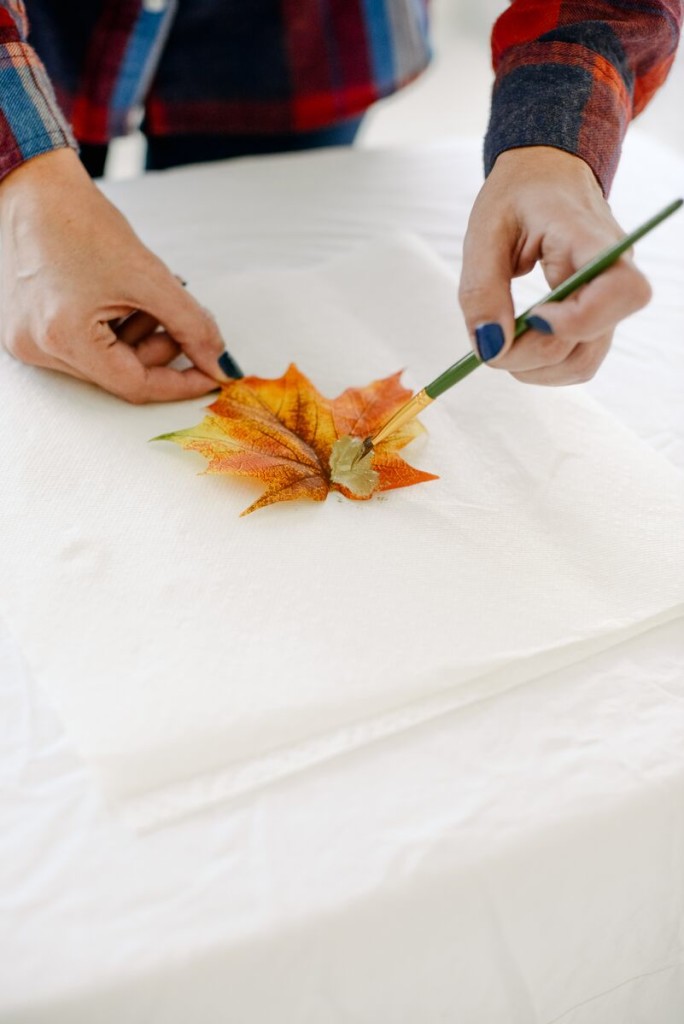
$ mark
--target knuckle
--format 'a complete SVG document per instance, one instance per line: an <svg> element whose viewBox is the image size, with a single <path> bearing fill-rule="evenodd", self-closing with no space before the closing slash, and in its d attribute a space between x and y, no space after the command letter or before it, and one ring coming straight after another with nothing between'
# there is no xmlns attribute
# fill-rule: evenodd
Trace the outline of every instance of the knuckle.
<svg viewBox="0 0 684 1024"><path fill-rule="evenodd" d="M486 305L487 297L491 298L491 293L482 285L465 281L461 281L458 293L459 301L464 312Z"/></svg>
<svg viewBox="0 0 684 1024"><path fill-rule="evenodd" d="M623 308L634 311L648 304L652 296L652 288L647 278L633 263L624 261L619 267L622 275L616 277L623 300Z"/></svg>
<svg viewBox="0 0 684 1024"><path fill-rule="evenodd" d="M585 383L593 378L600 365L602 360L600 355L595 352L590 344L583 344L572 361L572 383Z"/></svg>
<svg viewBox="0 0 684 1024"><path fill-rule="evenodd" d="M63 334L58 325L54 322L48 322L43 328L40 339L40 348L49 355L58 355L65 351L65 346Z"/></svg>
<svg viewBox="0 0 684 1024"><path fill-rule="evenodd" d="M132 391L128 390L125 393L118 395L130 404L136 406L141 406L147 404L148 399L146 395L136 389Z"/></svg>
<svg viewBox="0 0 684 1024"><path fill-rule="evenodd" d="M491 310L493 290L481 284L462 282L459 288L458 295L459 303L469 327L473 327L492 318L487 311Z"/></svg>
<svg viewBox="0 0 684 1024"><path fill-rule="evenodd" d="M146 380L143 378L137 380L128 381L124 387L119 388L114 391L116 395L129 403L133 405L145 405L149 400L149 393Z"/></svg>
<svg viewBox="0 0 684 1024"><path fill-rule="evenodd" d="M460 281L458 290L459 298L462 301L482 296L485 291L484 287L471 279L462 276Z"/></svg>
<svg viewBox="0 0 684 1024"><path fill-rule="evenodd" d="M200 305L200 309L203 315L206 322L212 325L216 325L217 321L215 316L211 310L207 306Z"/></svg>
<svg viewBox="0 0 684 1024"><path fill-rule="evenodd" d="M138 406L146 404L149 400L149 396L146 389L139 387L128 390L126 394L123 396L130 404Z"/></svg>
<svg viewBox="0 0 684 1024"><path fill-rule="evenodd" d="M563 363L568 357L574 347L574 343L557 338L553 339L546 339L542 341L542 352L547 366L557 366Z"/></svg>
<svg viewBox="0 0 684 1024"><path fill-rule="evenodd" d="M641 308L649 303L653 294L651 285L647 278L640 272L636 271L633 281L632 290L633 301L637 304L637 308Z"/></svg>
<svg viewBox="0 0 684 1024"><path fill-rule="evenodd" d="M35 350L28 335L24 334L11 334L3 339L3 345L9 354L20 362L29 363L33 363L35 358Z"/></svg>
<svg viewBox="0 0 684 1024"><path fill-rule="evenodd" d="M202 336L203 340L212 344L221 344L221 340L220 332L217 321L213 313L204 307L200 307L200 311L202 330Z"/></svg>
<svg viewBox="0 0 684 1024"><path fill-rule="evenodd" d="M529 384L533 382L528 372L520 371L509 371L511 376L515 379L521 383L525 384Z"/></svg>

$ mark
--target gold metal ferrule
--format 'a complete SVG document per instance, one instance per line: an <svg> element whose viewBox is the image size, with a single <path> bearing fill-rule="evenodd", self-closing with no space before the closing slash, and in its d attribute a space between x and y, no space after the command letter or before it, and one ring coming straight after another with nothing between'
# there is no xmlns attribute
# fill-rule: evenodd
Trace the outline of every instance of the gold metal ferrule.
<svg viewBox="0 0 684 1024"><path fill-rule="evenodd" d="M415 394L405 405L401 407L371 439L374 446L383 441L393 433L397 432L404 424L414 418L433 402L424 389Z"/></svg>

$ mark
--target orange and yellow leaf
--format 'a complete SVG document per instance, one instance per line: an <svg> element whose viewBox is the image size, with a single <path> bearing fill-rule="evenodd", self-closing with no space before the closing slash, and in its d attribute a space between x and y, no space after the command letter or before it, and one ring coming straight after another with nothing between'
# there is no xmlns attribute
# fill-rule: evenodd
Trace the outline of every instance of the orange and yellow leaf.
<svg viewBox="0 0 684 1024"><path fill-rule="evenodd" d="M334 443L343 436L364 438L373 435L406 401L412 394L400 384L400 373L362 388L350 388L333 400L325 399L293 363L281 378L273 380L249 377L226 384L200 424L155 438L172 441L185 449L197 451L208 460L206 473L252 477L266 485L262 495L241 514L246 514L276 502L305 499L322 502L332 489L354 500L363 500L371 494L360 495L330 479L330 458ZM411 485L437 478L409 465L397 453L424 429L415 420L378 445L372 457L372 467L377 475L375 490L382 491Z"/></svg>

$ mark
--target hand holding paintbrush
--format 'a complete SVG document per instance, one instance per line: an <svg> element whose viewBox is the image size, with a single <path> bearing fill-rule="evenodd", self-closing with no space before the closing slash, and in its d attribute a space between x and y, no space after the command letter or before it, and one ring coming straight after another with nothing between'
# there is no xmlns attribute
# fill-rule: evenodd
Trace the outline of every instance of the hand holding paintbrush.
<svg viewBox="0 0 684 1024"><path fill-rule="evenodd" d="M451 366L409 400L373 437L362 438L341 438L335 445L331 461L360 469L367 463L375 445L400 429L402 425L417 415L443 393L465 378L483 363L477 355L470 353ZM535 325L531 310L542 304L561 301L614 264L633 244L681 207L684 200L677 199L651 218L618 241L604 250L546 295L540 302L517 317L515 324L515 340Z"/></svg>

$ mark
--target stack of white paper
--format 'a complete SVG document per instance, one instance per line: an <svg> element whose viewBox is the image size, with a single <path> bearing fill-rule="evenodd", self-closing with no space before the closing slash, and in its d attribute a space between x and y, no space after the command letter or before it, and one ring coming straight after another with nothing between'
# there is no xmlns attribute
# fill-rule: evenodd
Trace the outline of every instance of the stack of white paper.
<svg viewBox="0 0 684 1024"><path fill-rule="evenodd" d="M38 678L55 695L70 730L112 798L143 797L149 790L169 787L169 814L255 785L463 703L543 674L680 613L684 599L684 495L676 470L574 390L530 389L489 368L480 369L423 414L430 437L405 451L408 459L441 479L355 504L333 493L324 504L277 505L239 519L260 487L234 478L199 476L205 460L169 445L146 443L155 435L199 422L205 402L136 408L79 382L0 359L0 419L4 448L0 471L0 605ZM230 348L247 372L278 377L292 359L328 396L407 367L406 384L421 387L468 348L451 273L416 242L402 240L372 245L324 269L228 277L195 290L217 315Z"/></svg>

